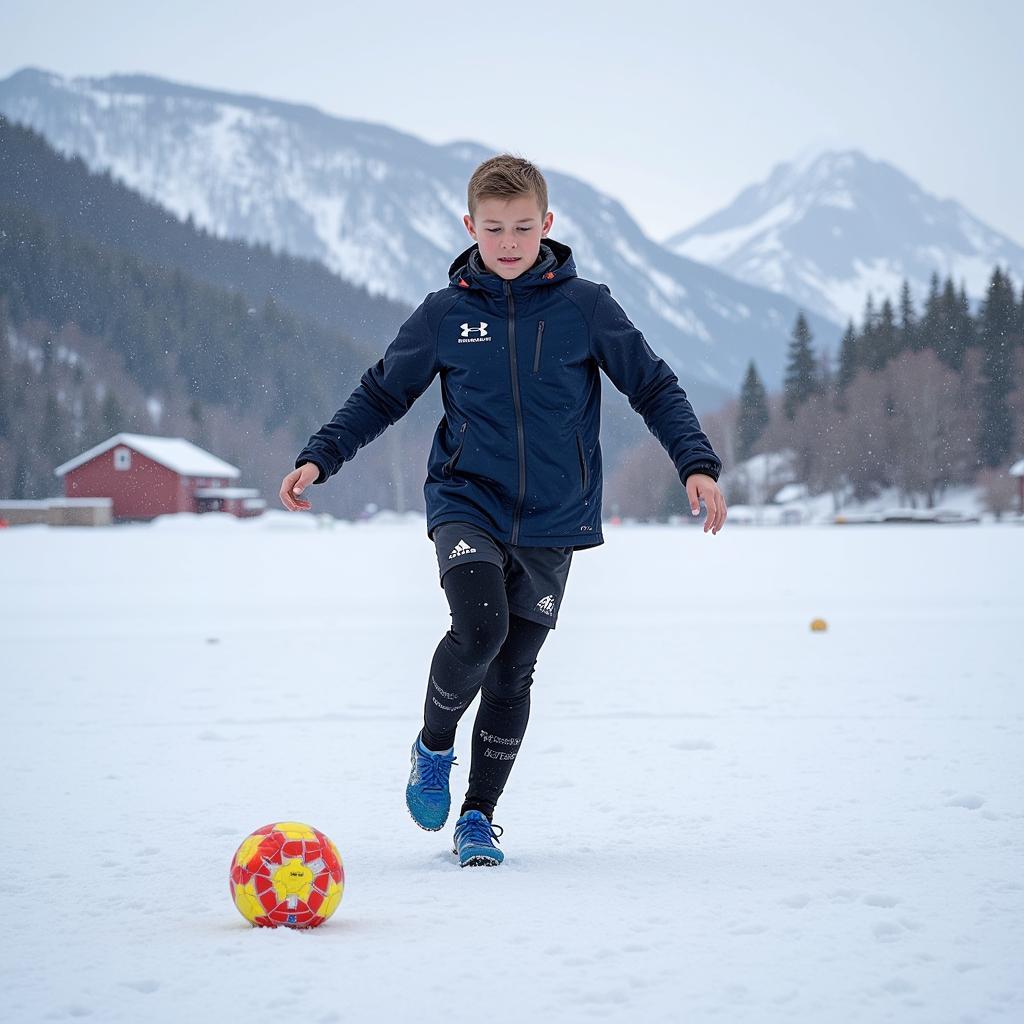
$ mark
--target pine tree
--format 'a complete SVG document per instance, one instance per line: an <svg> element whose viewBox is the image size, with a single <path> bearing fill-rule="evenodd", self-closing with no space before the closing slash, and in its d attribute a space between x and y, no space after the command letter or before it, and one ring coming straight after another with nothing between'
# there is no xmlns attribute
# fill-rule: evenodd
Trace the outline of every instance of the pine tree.
<svg viewBox="0 0 1024 1024"><path fill-rule="evenodd" d="M19 500L32 498L32 487L30 473L30 465L28 457L24 449L19 447L15 465L12 497Z"/></svg>
<svg viewBox="0 0 1024 1024"><path fill-rule="evenodd" d="M99 417L104 439L108 438L127 429L127 425L125 421L125 412L113 389L107 390L101 403Z"/></svg>
<svg viewBox="0 0 1024 1024"><path fill-rule="evenodd" d="M44 384L48 384L54 381L55 367L55 345L52 333L48 332L41 343L41 362L40 379Z"/></svg>
<svg viewBox="0 0 1024 1024"><path fill-rule="evenodd" d="M938 304L939 311L937 328L938 332L935 342L935 349L941 361L952 369L959 370L963 362L963 350L961 346L960 313L960 303L951 277L947 277Z"/></svg>
<svg viewBox="0 0 1024 1024"><path fill-rule="evenodd" d="M13 363L8 336L7 301L5 296L0 295L0 439L11 435L14 427L12 408L14 394Z"/></svg>
<svg viewBox="0 0 1024 1024"><path fill-rule="evenodd" d="M866 298L861 329L857 342L859 369L869 369L876 361L874 355L878 325L878 315L875 308L873 296L870 292Z"/></svg>
<svg viewBox="0 0 1024 1024"><path fill-rule="evenodd" d="M51 380L46 382L46 392L43 405L43 416L37 443L38 457L35 468L36 483L46 494L54 479L52 471L65 460L65 447L64 440L67 436L66 422L58 397L55 383Z"/></svg>
<svg viewBox="0 0 1024 1024"><path fill-rule="evenodd" d="M937 346L937 339L941 333L941 297L939 276L937 272L932 272L928 295L925 301L924 314L917 335L917 350L928 348L935 350Z"/></svg>
<svg viewBox="0 0 1024 1024"><path fill-rule="evenodd" d="M737 458L741 461L750 457L753 453L754 447L763 434L769 422L769 415L765 389L757 371L755 363L751 360L742 386L737 424Z"/></svg>
<svg viewBox="0 0 1024 1024"><path fill-rule="evenodd" d="M898 349L897 331L893 306L891 301L887 296L883 302L873 341L873 345L869 352L868 369L875 371L883 369L888 362L896 356Z"/></svg>
<svg viewBox="0 0 1024 1024"><path fill-rule="evenodd" d="M918 347L916 338L917 326L917 319L910 287L908 282L905 278L902 283L900 298L900 314L899 337L897 348L897 352L909 350L914 351Z"/></svg>
<svg viewBox="0 0 1024 1024"><path fill-rule="evenodd" d="M840 342L839 365L836 381L838 393L841 397L857 373L858 365L857 339L852 318Z"/></svg>
<svg viewBox="0 0 1024 1024"><path fill-rule="evenodd" d="M970 311L970 304L963 281L957 296L956 313L957 350L961 355L960 369L963 364L963 357L969 349L977 343L977 333L975 321Z"/></svg>
<svg viewBox="0 0 1024 1024"><path fill-rule="evenodd" d="M85 450L106 439L111 435L104 433L100 420L100 412L95 389L90 383L85 383L81 390L81 425L77 441L77 449Z"/></svg>
<svg viewBox="0 0 1024 1024"><path fill-rule="evenodd" d="M189 401L188 412L188 417L190 424L189 440L201 447L209 447L203 404L198 397L194 397Z"/></svg>
<svg viewBox="0 0 1024 1024"><path fill-rule="evenodd" d="M835 373L833 366L832 354L830 349L824 349L821 354L818 361L818 371L817 376L818 384L816 389L818 393L824 394L828 394L833 391L835 384Z"/></svg>
<svg viewBox="0 0 1024 1024"><path fill-rule="evenodd" d="M985 466L994 468L1002 464L1010 454L1013 442L1013 417L1008 398L1013 389L1014 354L1011 336L1014 331L1017 312L1013 288L1009 278L996 266L987 291L981 320L981 346L983 352L979 386L980 426L978 441L978 454L980 462Z"/></svg>
<svg viewBox="0 0 1024 1024"><path fill-rule="evenodd" d="M788 358L784 381L784 411L787 419L793 420L798 407L817 391L816 362L812 346L813 336L801 310L796 320L788 353Z"/></svg>

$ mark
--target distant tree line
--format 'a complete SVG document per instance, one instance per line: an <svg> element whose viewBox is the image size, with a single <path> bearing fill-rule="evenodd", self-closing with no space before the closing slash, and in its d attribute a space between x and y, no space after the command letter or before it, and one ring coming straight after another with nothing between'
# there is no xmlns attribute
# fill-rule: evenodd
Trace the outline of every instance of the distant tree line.
<svg viewBox="0 0 1024 1024"><path fill-rule="evenodd" d="M878 307L869 295L860 325L850 321L839 343L835 364L829 352L818 352L803 313L798 315L790 340L782 394L770 398L752 360L748 366L730 435L736 463L762 452L792 451L796 461L788 471L813 493L832 492L838 508L847 497L865 498L887 487L897 487L908 503L934 505L948 486L977 483L979 476L1005 470L1014 459L1024 456L1024 293L1018 302L1009 274L996 266L977 314L972 314L965 290L934 275L922 309L918 311L906 281L895 305L887 296ZM734 500L751 500L740 479Z"/></svg>
<svg viewBox="0 0 1024 1024"><path fill-rule="evenodd" d="M240 293L198 282L180 270L152 265L128 253L103 249L46 221L29 210L0 204L0 498L45 498L63 492L54 468L114 434L124 431L185 437L241 468L246 485L259 487L273 504L278 485L305 439L340 405L373 357L339 333L302 319L268 298L255 307ZM420 468L397 456L400 437L364 457L356 475L347 470L345 487L318 494L318 508L356 516L368 499L387 507L415 501L414 474Z"/></svg>
<svg viewBox="0 0 1024 1024"><path fill-rule="evenodd" d="M1005 472L1013 461L1024 456L1024 293L1018 298L1008 273L996 267L981 305L973 313L964 288L934 275L922 308L916 305L909 285L904 282L897 300L868 298L860 324L851 320L834 351L818 348L804 314L798 314L790 338L782 390L769 394L753 360L748 365L739 398L718 410L701 414L701 423L725 464L721 484L730 504L768 502L789 482L804 484L810 494L831 494L834 509L896 487L906 505L933 507L951 485L980 485L993 510L1013 508L1014 485ZM647 519L688 516L685 492L659 444L650 437L631 451L605 482L605 503L608 513Z"/></svg>
<svg viewBox="0 0 1024 1024"><path fill-rule="evenodd" d="M139 196L106 174L91 174L80 159L60 156L41 136L0 116L0 441L0 497L41 498L61 493L53 468L119 430L185 437L240 467L245 484L261 488L273 506L279 481L312 431L332 416L408 315L410 308L341 279L321 264L241 241L217 238ZM439 388L435 387L378 443L342 471L343 483L317 489L315 509L345 516L359 515L368 501L386 508L422 507L422 452L429 446L439 415Z"/></svg>
<svg viewBox="0 0 1024 1024"><path fill-rule="evenodd" d="M217 237L195 224L191 216L183 220L114 179L109 172L90 172L80 157L67 157L54 150L44 137L26 126L12 123L0 114L0 202L26 210L105 251L127 252L150 265L179 269L195 281L249 296L258 309L266 297L298 316L333 332L370 342L374 347L389 341L411 310L408 303L395 302L335 275L321 262L273 251L267 244Z"/></svg>

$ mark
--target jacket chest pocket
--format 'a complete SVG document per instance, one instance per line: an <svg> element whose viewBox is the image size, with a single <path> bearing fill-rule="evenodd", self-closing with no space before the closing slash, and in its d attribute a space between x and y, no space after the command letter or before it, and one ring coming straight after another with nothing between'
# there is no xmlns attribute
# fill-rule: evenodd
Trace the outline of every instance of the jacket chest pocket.
<svg viewBox="0 0 1024 1024"><path fill-rule="evenodd" d="M539 372L542 345L545 323L542 319L538 324L536 339L534 359L532 372L535 374Z"/></svg>
<svg viewBox="0 0 1024 1024"><path fill-rule="evenodd" d="M587 462L584 447L581 436L580 431L576 430L576 437L579 460L582 491L587 491L589 476Z"/></svg>
<svg viewBox="0 0 1024 1024"><path fill-rule="evenodd" d="M464 447L466 431L468 426L468 422L464 422L460 429L460 440L458 446L452 456L442 467L442 476L450 479Z"/></svg>

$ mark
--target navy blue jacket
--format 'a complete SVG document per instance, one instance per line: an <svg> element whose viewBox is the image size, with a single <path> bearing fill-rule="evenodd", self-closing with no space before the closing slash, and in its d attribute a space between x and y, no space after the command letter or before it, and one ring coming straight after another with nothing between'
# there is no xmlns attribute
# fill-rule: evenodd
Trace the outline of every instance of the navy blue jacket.
<svg viewBox="0 0 1024 1024"><path fill-rule="evenodd" d="M314 463L321 471L315 483L323 483L362 448L402 416L440 373L444 414L435 432L424 487L428 536L436 525L451 521L469 521L511 545L588 547L602 543L602 461L599 441L600 367L624 395L672 460L682 482L698 470L717 480L721 465L673 371L653 351L605 286L578 278L570 248L547 237L534 266L510 282L485 269L475 244L453 261L448 288L428 294L332 420L312 436L294 464Z"/></svg>

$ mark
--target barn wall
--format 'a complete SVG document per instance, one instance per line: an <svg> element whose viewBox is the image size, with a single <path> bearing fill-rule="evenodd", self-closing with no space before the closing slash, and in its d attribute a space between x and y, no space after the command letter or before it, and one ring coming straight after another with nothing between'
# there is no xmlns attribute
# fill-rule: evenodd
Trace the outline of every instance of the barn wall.
<svg viewBox="0 0 1024 1024"><path fill-rule="evenodd" d="M115 446L65 474L65 497L109 497L113 499L113 515L115 519L136 518L151 518L166 513L190 511L190 495L175 472L131 449L131 467L125 471L114 468L114 454L121 446Z"/></svg>

